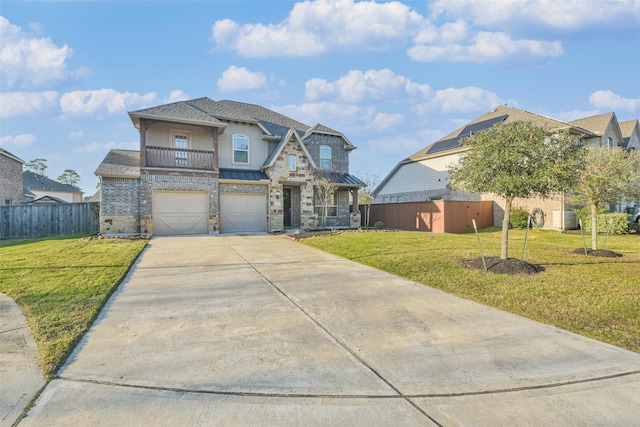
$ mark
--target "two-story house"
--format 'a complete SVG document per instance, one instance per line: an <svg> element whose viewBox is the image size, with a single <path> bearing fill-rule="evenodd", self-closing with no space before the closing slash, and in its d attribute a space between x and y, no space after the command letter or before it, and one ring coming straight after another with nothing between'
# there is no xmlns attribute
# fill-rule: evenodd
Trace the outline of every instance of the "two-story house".
<svg viewBox="0 0 640 427"><path fill-rule="evenodd" d="M0 204L7 205L18 204L22 198L23 188L22 174L24 161L11 153L1 148L0 149Z"/></svg>
<svg viewBox="0 0 640 427"><path fill-rule="evenodd" d="M148 108L128 113L139 133L140 151L111 150L95 172L101 180L101 233L106 234L143 234L160 235L232 233L265 231L276 232L289 228L313 229L318 226L320 206L314 187L314 171L331 171L337 186L328 210L327 226L338 228L359 227L360 219L357 204L357 191L364 184L349 173L349 153L356 148L342 133L319 124L311 127L261 106L231 101L214 101L206 97Z"/></svg>

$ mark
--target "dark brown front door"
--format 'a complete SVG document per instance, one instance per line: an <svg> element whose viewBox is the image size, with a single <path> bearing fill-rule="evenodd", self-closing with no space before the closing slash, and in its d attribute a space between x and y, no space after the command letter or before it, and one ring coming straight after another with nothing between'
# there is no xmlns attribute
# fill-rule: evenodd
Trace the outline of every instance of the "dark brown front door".
<svg viewBox="0 0 640 427"><path fill-rule="evenodd" d="M292 227L292 195L291 188L283 188L283 195L284 217L284 227Z"/></svg>

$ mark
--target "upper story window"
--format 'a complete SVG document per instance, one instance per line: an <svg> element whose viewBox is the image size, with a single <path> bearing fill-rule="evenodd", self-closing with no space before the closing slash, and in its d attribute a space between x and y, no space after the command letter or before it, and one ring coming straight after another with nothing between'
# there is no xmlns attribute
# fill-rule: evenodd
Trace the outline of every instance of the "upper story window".
<svg viewBox="0 0 640 427"><path fill-rule="evenodd" d="M290 156L289 154L289 171L293 171L293 172L297 170L297 160L296 155L291 154Z"/></svg>
<svg viewBox="0 0 640 427"><path fill-rule="evenodd" d="M324 145L320 145L320 169L327 170L331 170L332 168L332 150L331 146Z"/></svg>
<svg viewBox="0 0 640 427"><path fill-rule="evenodd" d="M233 135L233 163L249 163L249 141L247 136L243 135Z"/></svg>
<svg viewBox="0 0 640 427"><path fill-rule="evenodd" d="M187 166L188 161L188 157L187 152L182 150L189 150L189 134L185 132L173 132L173 143L175 150L175 162L176 166Z"/></svg>

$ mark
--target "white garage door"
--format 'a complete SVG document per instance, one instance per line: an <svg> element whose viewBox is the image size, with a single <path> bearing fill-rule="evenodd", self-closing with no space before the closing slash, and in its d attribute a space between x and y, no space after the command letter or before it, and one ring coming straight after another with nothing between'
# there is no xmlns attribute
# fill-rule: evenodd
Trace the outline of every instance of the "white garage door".
<svg viewBox="0 0 640 427"><path fill-rule="evenodd" d="M208 227L209 197L207 192L154 191L153 196L154 235L160 235L208 234Z"/></svg>
<svg viewBox="0 0 640 427"><path fill-rule="evenodd" d="M261 194L232 194L226 193L220 195L220 206L221 218L220 231L223 233L254 232L265 231L266 223L266 206L265 195Z"/></svg>

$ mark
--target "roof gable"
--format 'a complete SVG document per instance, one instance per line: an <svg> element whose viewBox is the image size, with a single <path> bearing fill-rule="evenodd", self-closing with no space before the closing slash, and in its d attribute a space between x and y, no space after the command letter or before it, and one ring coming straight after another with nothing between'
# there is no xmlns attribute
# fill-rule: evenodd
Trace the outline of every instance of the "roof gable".
<svg viewBox="0 0 640 427"><path fill-rule="evenodd" d="M7 151L2 148L0 148L0 155L3 155L9 158L22 164L26 163L18 157Z"/></svg>
<svg viewBox="0 0 640 427"><path fill-rule="evenodd" d="M302 149L304 154L307 158L313 168L317 168L317 167L314 161L296 130L294 129L290 129L287 133L281 140L276 148L266 160L263 166L263 170L274 165L276 160L285 147L292 139L295 140Z"/></svg>

